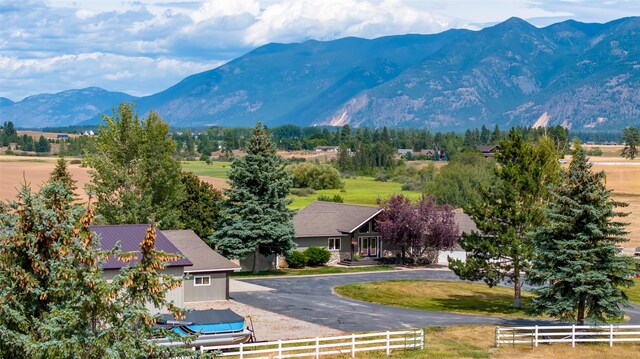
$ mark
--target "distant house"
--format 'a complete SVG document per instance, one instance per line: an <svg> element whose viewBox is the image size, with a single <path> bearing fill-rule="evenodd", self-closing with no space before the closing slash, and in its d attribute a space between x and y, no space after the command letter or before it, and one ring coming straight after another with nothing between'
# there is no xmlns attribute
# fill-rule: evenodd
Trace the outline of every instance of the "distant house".
<svg viewBox="0 0 640 359"><path fill-rule="evenodd" d="M339 147L337 146L317 146L315 149L316 152L338 152Z"/></svg>
<svg viewBox="0 0 640 359"><path fill-rule="evenodd" d="M190 302L228 299L228 273L238 268L238 267L208 247L194 232L189 230L171 231L164 231L156 230L156 249L169 253L181 255L185 258L166 263L162 272L176 277L181 277L186 273L192 277L184 281L183 286L169 291L166 296L168 300L173 301L175 305L180 306ZM115 225L91 226L91 228L98 236L101 248L105 250L113 249L119 243L123 252L139 252L140 244L145 237L147 224L128 224L126 225ZM135 265L141 258L128 262L123 262L114 257L109 257L102 267L104 277L111 280L119 273L119 269ZM157 309L150 307L151 310Z"/></svg>
<svg viewBox="0 0 640 359"><path fill-rule="evenodd" d="M57 134L57 139L69 139L69 135L67 134Z"/></svg>
<svg viewBox="0 0 640 359"><path fill-rule="evenodd" d="M397 154L400 156L410 157L412 155L413 151L412 149L397 149Z"/></svg>
<svg viewBox="0 0 640 359"><path fill-rule="evenodd" d="M490 145L488 146L482 145L476 147L476 150L481 152L486 158L493 157L495 156L495 154L500 152L500 146L498 145Z"/></svg>
<svg viewBox="0 0 640 359"><path fill-rule="evenodd" d="M432 157L436 152L434 149L424 149L419 152L419 155L424 156Z"/></svg>

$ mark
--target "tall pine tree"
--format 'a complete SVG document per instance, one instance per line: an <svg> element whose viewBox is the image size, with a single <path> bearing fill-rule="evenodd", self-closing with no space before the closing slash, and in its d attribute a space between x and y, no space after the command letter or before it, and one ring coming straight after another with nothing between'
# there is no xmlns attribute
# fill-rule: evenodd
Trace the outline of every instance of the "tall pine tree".
<svg viewBox="0 0 640 359"><path fill-rule="evenodd" d="M547 314L561 319L574 321L583 325L585 318L597 322L603 322L611 318L620 318L623 314L618 305L627 303L627 297L620 288L632 285L632 258L621 256L617 244L626 242L624 224L615 219L627 215L616 211L615 207L623 207L627 204L611 200L611 190L606 189L604 172L594 173L582 147L577 142L569 170L563 173L562 183L551 191L552 197L548 204L548 221L546 225L538 228L534 238L536 245L532 268L529 272L529 280L532 284L540 287L533 290L537 297L532 302L534 312Z"/></svg>
<svg viewBox="0 0 640 359"><path fill-rule="evenodd" d="M512 129L507 140L500 142L501 151L497 155L496 180L488 190L482 190L479 202L463 204L464 211L469 214L475 222L479 231L464 235L460 244L468 252L466 261L450 260L449 266L460 278L473 281L482 280L491 287L505 280L514 284L514 307L521 307L521 295L522 277L528 268L533 255L533 244L528 233L544 222L544 214L541 208L548 195L547 185L557 180L559 172L558 155L551 140L543 138L536 144L524 140L522 134Z"/></svg>
<svg viewBox="0 0 640 359"><path fill-rule="evenodd" d="M69 193L73 193L77 189L76 182L72 177L68 169L66 160L62 156L58 160L54 169L50 174L49 182L60 182L65 188Z"/></svg>
<svg viewBox="0 0 640 359"><path fill-rule="evenodd" d="M233 160L229 173L230 190L226 192L228 199L226 207L222 212L219 228L211 238L211 243L226 256L237 259L242 259L253 254L253 272L258 273L260 254L287 254L294 246L294 232L292 220L293 212L287 209L289 191L292 184L292 177L285 168L286 162L277 154L266 129L259 122L254 129L247 150L247 155Z"/></svg>

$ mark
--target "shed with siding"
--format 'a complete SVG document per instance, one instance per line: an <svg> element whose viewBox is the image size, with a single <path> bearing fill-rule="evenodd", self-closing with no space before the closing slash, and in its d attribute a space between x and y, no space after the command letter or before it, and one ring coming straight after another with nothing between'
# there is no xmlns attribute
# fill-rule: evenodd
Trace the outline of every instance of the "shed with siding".
<svg viewBox="0 0 640 359"><path fill-rule="evenodd" d="M184 294L183 301L186 303L193 302L217 300L225 300L229 299L229 274L240 267L224 257L209 247L196 233L191 230L163 230L162 232L166 238L193 264L188 267L184 267L184 272L190 276L183 282Z"/></svg>

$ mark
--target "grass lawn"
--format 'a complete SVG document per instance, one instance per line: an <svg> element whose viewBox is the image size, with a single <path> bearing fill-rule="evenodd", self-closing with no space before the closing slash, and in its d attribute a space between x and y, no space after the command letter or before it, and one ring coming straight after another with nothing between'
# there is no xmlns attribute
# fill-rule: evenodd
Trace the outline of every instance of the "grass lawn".
<svg viewBox="0 0 640 359"><path fill-rule="evenodd" d="M182 167L183 170L192 172L197 175L211 177L216 178L227 179L227 173L230 167L231 162L216 161L212 161L210 166L205 161L181 161Z"/></svg>
<svg viewBox="0 0 640 359"><path fill-rule="evenodd" d="M373 177L366 177L361 176L354 178L350 178L344 179L345 185L344 190L335 189L333 190L319 190L315 193L306 197L292 196L294 200L290 207L296 209L304 208L309 204L317 199L318 195L327 195L332 196L337 194L344 198L344 203L367 205L375 206L378 198L387 199L392 195L397 193L401 193L413 199L418 199L422 193L415 191L402 191L400 183L392 182L383 182L375 181Z"/></svg>
<svg viewBox="0 0 640 359"><path fill-rule="evenodd" d="M634 280L635 286L629 288L625 288L623 289L629 298L629 301L635 304L640 305L640 278L635 278Z"/></svg>
<svg viewBox="0 0 640 359"><path fill-rule="evenodd" d="M400 281L391 281L364 283L357 283L339 286L334 288L339 295L355 299L382 304L424 310L486 315L502 317L526 317L524 310L512 307L513 297L513 289L505 287L496 287L490 288L482 283L475 283L451 281L402 280ZM533 295L528 292L522 291L523 307L527 305Z"/></svg>
<svg viewBox="0 0 640 359"><path fill-rule="evenodd" d="M289 207L293 209L300 209L305 207L312 202L316 200L319 195L327 195L331 196L338 194L344 198L344 203L376 206L377 198L388 199L392 194L401 193L413 199L418 199L421 194L416 191L402 191L400 183L392 182L383 182L375 181L373 177L362 177L350 178L344 179L345 185L344 190L335 189L333 190L319 190L314 194L305 197L295 196L290 196L294 201ZM210 166L203 161L182 161L182 168L186 171L194 172L197 175L223 179L227 179L227 172L230 168L231 162L225 162L213 161Z"/></svg>
<svg viewBox="0 0 640 359"><path fill-rule="evenodd" d="M335 267L331 266L294 269L286 269L262 271L257 274L254 274L250 272L235 272L231 273L231 277L239 277L274 276L293 276L306 275L325 274L348 273L382 271L395 270L396 268L391 266L381 265L379 266L347 267Z"/></svg>

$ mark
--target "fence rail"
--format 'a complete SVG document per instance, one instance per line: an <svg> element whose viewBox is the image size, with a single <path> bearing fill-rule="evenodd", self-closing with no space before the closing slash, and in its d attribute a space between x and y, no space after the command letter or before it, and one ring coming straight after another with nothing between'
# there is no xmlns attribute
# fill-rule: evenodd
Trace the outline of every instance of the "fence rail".
<svg viewBox="0 0 640 359"><path fill-rule="evenodd" d="M496 327L496 346L499 347L503 344L511 345L522 344L529 344L536 347L540 344L563 343L571 343L574 348L576 343L597 342L608 342L611 347L614 343L629 342L640 342L640 325L612 325L588 326L590 325L550 326Z"/></svg>
<svg viewBox="0 0 640 359"><path fill-rule="evenodd" d="M322 338L318 337L313 338L237 344L232 345L212 346L200 347L201 352L215 351L219 357L233 357L241 359L275 358L280 359L284 358L307 357L319 358L324 355L333 355L348 354L354 358L356 353L366 351L385 350L388 356L393 349L424 349L424 333L422 329L414 330L390 331L329 337Z"/></svg>

